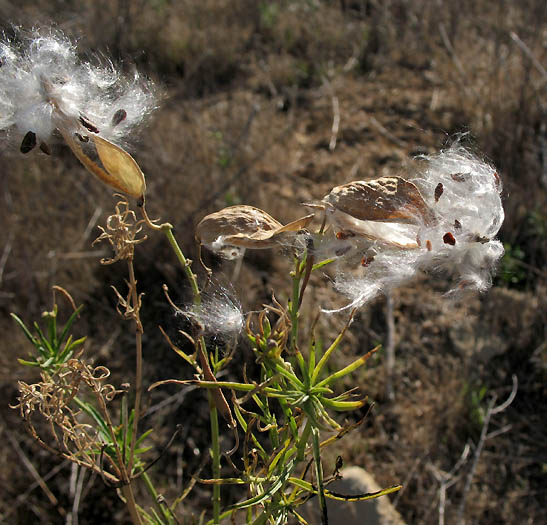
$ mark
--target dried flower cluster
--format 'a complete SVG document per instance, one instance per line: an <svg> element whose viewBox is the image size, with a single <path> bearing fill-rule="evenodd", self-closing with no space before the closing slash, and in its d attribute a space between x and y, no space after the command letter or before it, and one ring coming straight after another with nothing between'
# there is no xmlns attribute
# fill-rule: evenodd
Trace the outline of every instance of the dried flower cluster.
<svg viewBox="0 0 547 525"><path fill-rule="evenodd" d="M32 421L32 414L39 413L49 424L56 451L62 454L67 458L90 467L95 465L95 457L101 449L102 443L97 432L92 425L82 422L81 411L74 408L74 400L84 385L105 402L111 401L117 392L113 386L104 382L111 375L106 367L92 367L78 359L71 359L53 376L42 374L42 381L35 384L28 384L19 380L19 403L12 408L19 408L22 418L26 421L29 431L44 447L49 448L49 444L40 437Z"/></svg>
<svg viewBox="0 0 547 525"><path fill-rule="evenodd" d="M91 245L107 240L114 251L114 256L109 259L102 259L101 263L106 265L115 263L120 260L128 259L132 259L134 254L134 246L144 241L146 236L138 238L137 235L142 231L142 221L138 221L135 214L130 208L128 202L124 199L116 204L114 213L107 218L106 227L98 226L102 233Z"/></svg>

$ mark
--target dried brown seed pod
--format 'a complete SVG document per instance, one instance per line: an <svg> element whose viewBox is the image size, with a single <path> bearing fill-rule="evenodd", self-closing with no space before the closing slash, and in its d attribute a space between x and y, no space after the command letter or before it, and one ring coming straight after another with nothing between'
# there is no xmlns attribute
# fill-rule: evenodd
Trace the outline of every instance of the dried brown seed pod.
<svg viewBox="0 0 547 525"><path fill-rule="evenodd" d="M227 258L235 258L242 255L243 248L258 249L271 248L277 244L279 236L284 233L298 231L306 227L312 220L313 214L294 221L284 226L278 221L262 210L251 206L243 205L229 207L209 215L202 219L196 228L196 239L203 245L214 252Z"/></svg>
<svg viewBox="0 0 547 525"><path fill-rule="evenodd" d="M107 185L128 195L138 198L142 197L146 189L145 177L140 168L132 156L123 149L107 140L95 135L83 138L79 133L71 135L60 129L61 134L74 154L87 169Z"/></svg>
<svg viewBox="0 0 547 525"><path fill-rule="evenodd" d="M415 224L421 220L427 223L431 222L433 218L432 213L425 202L416 186L412 183L400 177L382 177L377 179L365 181L353 181L341 186L335 187L322 201L329 207L347 214L359 220L368 221L382 221Z"/></svg>

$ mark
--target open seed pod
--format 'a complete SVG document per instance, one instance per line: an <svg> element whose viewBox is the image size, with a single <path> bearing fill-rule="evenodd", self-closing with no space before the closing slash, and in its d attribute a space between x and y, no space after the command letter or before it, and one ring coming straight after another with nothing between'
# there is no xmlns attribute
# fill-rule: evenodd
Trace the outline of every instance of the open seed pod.
<svg viewBox="0 0 547 525"><path fill-rule="evenodd" d="M416 237L419 227L434 222L434 214L424 200L416 186L411 182L400 177L382 177L367 181L353 181L341 186L336 187L321 201L325 207L326 221L339 230L338 237L358 236L396 246L407 248L417 247Z"/></svg>
<svg viewBox="0 0 547 525"><path fill-rule="evenodd" d="M146 187L144 175L137 163L130 154L120 147L107 140L92 133L84 137L79 134L70 135L69 133L60 130L66 142L74 154L86 168L104 183L118 191L140 199L144 194Z"/></svg>
<svg viewBox="0 0 547 525"><path fill-rule="evenodd" d="M242 257L245 249L264 249L273 247L279 242L282 235L291 232L296 232L307 227L314 215L308 215L290 223L284 226L264 211L251 206L242 205L228 207L204 217L196 227L196 238L199 243L224 258L231 259Z"/></svg>
<svg viewBox="0 0 547 525"><path fill-rule="evenodd" d="M416 224L418 222L428 222L433 218L430 210L421 195L417 187L412 183L400 177L381 177L381 178L365 181L353 181L341 186L336 187L322 200L326 204L357 219L367 221L380 221Z"/></svg>

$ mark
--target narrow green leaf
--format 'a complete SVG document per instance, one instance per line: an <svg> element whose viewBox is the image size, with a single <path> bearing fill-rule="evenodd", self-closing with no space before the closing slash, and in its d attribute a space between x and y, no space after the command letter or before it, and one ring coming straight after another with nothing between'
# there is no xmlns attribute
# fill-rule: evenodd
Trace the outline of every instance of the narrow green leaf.
<svg viewBox="0 0 547 525"><path fill-rule="evenodd" d="M366 363L369 358L382 347L379 345L373 349L363 356L359 358L353 362L349 365L338 371L332 374L323 380L318 383L317 382L317 386L323 386L328 385L341 378L351 373L359 368Z"/></svg>
<svg viewBox="0 0 547 525"><path fill-rule="evenodd" d="M321 397L320 400L323 405L328 407L337 411L343 411L356 410L362 407L367 401L367 397L361 400L355 401L336 401L325 397Z"/></svg>
<svg viewBox="0 0 547 525"><path fill-rule="evenodd" d="M275 368L277 372L284 377L294 386L298 389L304 389L304 385L292 371L287 370L284 366L279 363L275 363Z"/></svg>
<svg viewBox="0 0 547 525"><path fill-rule="evenodd" d="M324 266L329 264L335 261L337 259L335 258L329 258L331 259L327 259L314 264L312 267L312 272L321 268Z"/></svg>
<svg viewBox="0 0 547 525"><path fill-rule="evenodd" d="M23 331L28 340L34 345L37 346L38 341L36 339L31 333L24 323L23 322L16 314L12 313L10 313L11 316Z"/></svg>
<svg viewBox="0 0 547 525"><path fill-rule="evenodd" d="M97 423L99 427L99 431L103 440L107 443L111 443L111 437L106 423L100 414L95 407L88 403L81 400L77 397L74 398L75 403Z"/></svg>
<svg viewBox="0 0 547 525"><path fill-rule="evenodd" d="M341 341L345 334L353 317L353 311L346 324L340 333L336 338L331 345L326 351L315 368L311 378L312 385L316 381L318 377L320 372L328 360L331 354L337 347Z"/></svg>
<svg viewBox="0 0 547 525"><path fill-rule="evenodd" d="M229 510L240 509L260 504L271 498L275 493L281 489L289 477L294 467L295 462L294 459L286 464L285 468L279 477L277 477L266 491L254 497L239 503L232 505L228 508Z"/></svg>
<svg viewBox="0 0 547 525"><path fill-rule="evenodd" d="M76 318L79 314L83 308L83 305L80 305L71 315L65 324L63 331L60 336L58 342L59 346L63 343L70 329Z"/></svg>
<svg viewBox="0 0 547 525"><path fill-rule="evenodd" d="M381 496L390 494L396 492L402 488L402 485L394 485L392 486L375 492L352 495L344 495L325 489L325 496L331 499L342 501L363 501L376 498ZM288 482L302 489L317 495L317 488L310 483L299 478L289 477Z"/></svg>
<svg viewBox="0 0 547 525"><path fill-rule="evenodd" d="M26 366L39 367L40 365L40 363L33 361L29 361L19 358L16 360L22 365Z"/></svg>
<svg viewBox="0 0 547 525"><path fill-rule="evenodd" d="M39 336L41 342L48 352L48 355L51 356L55 354L54 350L50 342L45 336L42 331L38 323L34 322L33 325L35 329Z"/></svg>

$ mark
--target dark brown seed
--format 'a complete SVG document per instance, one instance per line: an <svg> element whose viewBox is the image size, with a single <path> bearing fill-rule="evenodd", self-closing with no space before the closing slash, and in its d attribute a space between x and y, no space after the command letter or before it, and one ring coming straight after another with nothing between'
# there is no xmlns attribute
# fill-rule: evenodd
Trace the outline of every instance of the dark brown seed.
<svg viewBox="0 0 547 525"><path fill-rule="evenodd" d="M456 219L454 222L454 225L455 229L459 230L463 229L462 228L461 222Z"/></svg>
<svg viewBox="0 0 547 525"><path fill-rule="evenodd" d="M496 172L494 172L494 176L496 185L496 187L499 187L501 183L501 179L498 173Z"/></svg>
<svg viewBox="0 0 547 525"><path fill-rule="evenodd" d="M439 183L436 187L434 191L434 194L435 202L439 202L438 201L441 196L443 192L443 184L441 183Z"/></svg>
<svg viewBox="0 0 547 525"><path fill-rule="evenodd" d="M426 242L426 246L428 251L432 251L432 244L430 240L427 240Z"/></svg>
<svg viewBox="0 0 547 525"><path fill-rule="evenodd" d="M456 240L454 236L451 232L447 232L443 237L443 242L452 246L453 246L456 244Z"/></svg>
<svg viewBox="0 0 547 525"><path fill-rule="evenodd" d="M84 136L79 133L76 132L75 135L80 141L85 143L89 142L89 138L88 136Z"/></svg>
<svg viewBox="0 0 547 525"><path fill-rule="evenodd" d="M454 173L456 174L451 174L451 177L454 181L459 182L465 182L468 174L460 173Z"/></svg>
<svg viewBox="0 0 547 525"><path fill-rule="evenodd" d="M47 155L51 155L51 151L49 147L46 142L41 142L39 147L41 151Z"/></svg>
<svg viewBox="0 0 547 525"><path fill-rule="evenodd" d="M422 246L421 240L418 234L416 237L416 242L419 248L420 247Z"/></svg>
<svg viewBox="0 0 547 525"><path fill-rule="evenodd" d="M94 133L99 133L99 129L86 118L82 115L80 115L79 120L80 122L85 128Z"/></svg>
<svg viewBox="0 0 547 525"><path fill-rule="evenodd" d="M112 126L116 126L122 122L127 117L127 113L124 109L120 109L115 112L115 113L112 118Z"/></svg>
<svg viewBox="0 0 547 525"><path fill-rule="evenodd" d="M336 233L336 238L340 240L344 240L355 236L355 235L353 232L349 231L341 231Z"/></svg>
<svg viewBox="0 0 547 525"><path fill-rule="evenodd" d="M20 148L21 153L25 154L31 151L36 145L36 135L33 131L28 131L25 135L21 143Z"/></svg>
<svg viewBox="0 0 547 525"><path fill-rule="evenodd" d="M361 266L366 267L367 267L373 262L374 258L374 256L364 256L361 260Z"/></svg>

